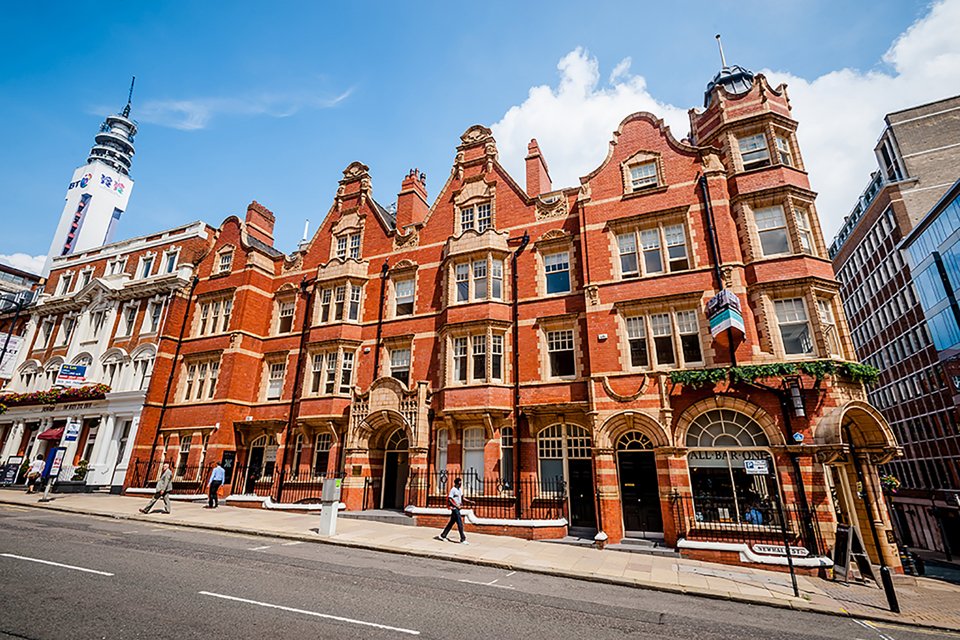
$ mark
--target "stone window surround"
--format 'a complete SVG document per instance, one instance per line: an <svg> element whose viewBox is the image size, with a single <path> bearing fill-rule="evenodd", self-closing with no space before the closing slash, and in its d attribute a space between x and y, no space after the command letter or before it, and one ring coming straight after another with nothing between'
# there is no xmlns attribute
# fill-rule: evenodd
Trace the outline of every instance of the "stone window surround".
<svg viewBox="0 0 960 640"><path fill-rule="evenodd" d="M301 394L305 397L311 398L328 397L351 397L351 392L340 392L343 364L343 354L350 351L354 354L351 378L351 389L355 386L358 363L358 353L361 343L356 341L338 339L323 342L311 343L307 348L307 358L306 362L307 374L303 376ZM336 351L337 355L335 369L334 390L332 394L325 392L326 376L327 372L326 363L326 354ZM321 354L325 357L320 371L321 379L317 392L312 391L314 372L314 357Z"/></svg>
<svg viewBox="0 0 960 640"><path fill-rule="evenodd" d="M458 388L484 386L509 385L508 379L510 327L510 323L491 320L481 320L444 327L441 332L441 338L444 350L443 388ZM472 337L478 335L486 335L485 377L477 380L473 375ZM467 350L466 355L467 377L466 381L454 380L454 357L453 340L461 337L467 338ZM493 335L502 336L503 350L501 354L501 378L492 378Z"/></svg>
<svg viewBox="0 0 960 640"><path fill-rule="evenodd" d="M378 377L389 377L392 375L391 368L391 351L399 349L408 349L410 352L409 375L409 386L414 385L414 375L416 354L414 346L414 333L387 337L382 338L380 365L382 371L378 373Z"/></svg>
<svg viewBox="0 0 960 640"><path fill-rule="evenodd" d="M758 297L767 335L761 336L761 340L776 357L788 360L798 360L824 358L846 358L848 353L846 324L839 298L839 288L836 284L811 278L805 278L800 280L764 283L756 288L755 293ZM777 299L802 298L814 345L814 351L810 354L786 354L782 342L774 303ZM841 354L831 355L824 337L824 332L817 305L817 298L828 300L834 315L838 343Z"/></svg>
<svg viewBox="0 0 960 640"><path fill-rule="evenodd" d="M533 326L537 330L540 372L538 379L545 382L563 382L567 383L579 380L582 374L583 345L580 333L580 318L578 313L570 313L553 316L538 318ZM574 365L575 373L571 376L555 376L551 375L550 356L548 341L548 332L572 329L574 345Z"/></svg>
<svg viewBox="0 0 960 640"><path fill-rule="evenodd" d="M285 351L264 354L262 359L263 365L261 369L262 373L259 391L257 396L261 402L285 402L284 395L286 388L290 371L289 362L289 352ZM269 388L271 365L284 364L282 383L279 398L267 399Z"/></svg>
<svg viewBox="0 0 960 640"><path fill-rule="evenodd" d="M662 230L665 226L682 225L684 231L688 265L687 269L673 272L669 270L669 261L664 236L661 230L661 249L664 271L657 273L645 275L640 267L640 275L628 278L626 280L639 280L695 270L698 266L694 249L693 235L689 223L689 204L651 213L645 213L610 221L604 228L607 232L613 267L612 272L617 280L624 280L621 270L619 246L617 236L621 234L633 232L638 234L638 268L643 259L639 231L656 227Z"/></svg>
<svg viewBox="0 0 960 640"><path fill-rule="evenodd" d="M212 275L226 274L232 272L234 266L233 262L235 255L235 247L232 245L226 245L217 250L216 255L215 270L213 270ZM229 254L229 265L225 270L223 267L223 260Z"/></svg>
<svg viewBox="0 0 960 640"><path fill-rule="evenodd" d="M366 286L367 280L346 276L317 282L314 298L313 326L326 326L343 323L360 324L362 320L366 294ZM351 290L355 287L360 289L359 311L357 319L350 319L349 315L351 299ZM335 320L336 289L340 286L345 286L343 318ZM330 290L330 308L328 317L326 321L322 320L323 290Z"/></svg>
<svg viewBox="0 0 960 640"><path fill-rule="evenodd" d="M386 307L385 320L400 318L409 318L417 315L417 274L419 270L419 265L408 260L402 260L390 269L388 273L387 284L384 303ZM414 284L413 309L413 313L400 316L396 315L396 305L397 301L396 290L396 281L413 280Z"/></svg>
<svg viewBox="0 0 960 640"><path fill-rule="evenodd" d="M147 251L139 257L135 275L135 279L143 279L151 277L161 272L158 268L158 253L155 251ZM147 258L151 259L150 273L145 275L143 272L144 262Z"/></svg>
<svg viewBox="0 0 960 640"><path fill-rule="evenodd" d="M295 332L296 317L298 298L298 292L296 288L291 286L285 286L275 294L273 302L273 310L270 331L270 335L289 335ZM281 334L279 330L281 305L290 302L294 303L293 312L290 330Z"/></svg>
<svg viewBox="0 0 960 640"><path fill-rule="evenodd" d="M365 217L354 211L344 213L331 229L330 243L330 251L329 256L331 260L338 260L363 259ZM351 258L350 253L350 235L359 235L359 255L355 258ZM342 237L346 239L346 252L343 258L338 257L337 252L338 239Z"/></svg>
<svg viewBox="0 0 960 640"><path fill-rule="evenodd" d="M733 174L755 171L759 171L773 167L788 167L801 171L805 171L796 137L796 124L786 118L776 116L772 121L767 113L737 122L736 127L727 131L725 137L731 168ZM769 158L769 165L745 170L739 148L739 139L761 133L765 136ZM781 163L776 144L776 137L785 138L788 144L793 165L788 165Z"/></svg>
<svg viewBox="0 0 960 640"><path fill-rule="evenodd" d="M679 311L695 311L698 322L698 332L702 361L691 364L696 368L712 366L712 338L704 340L704 336L710 336L709 324L703 308L701 292L666 296L638 301L617 302L613 307L618 318L618 345L622 372L640 372L667 371L686 368L688 364L684 362L682 347L675 314ZM654 365L656 358L650 321L645 319L651 315L669 313L671 317L672 339L676 363L672 366ZM645 367L635 367L631 365L630 349L627 326L627 317L644 316L649 366Z"/></svg>
<svg viewBox="0 0 960 640"><path fill-rule="evenodd" d="M505 302L509 300L507 289L509 282L507 277L508 257L499 255L495 250L482 249L475 252L458 254L455 259L449 259L444 267L446 278L447 306L464 305L487 302ZM475 298L473 263L482 260L486 261L487 298ZM457 301L457 290L456 267L462 264L468 264L468 299L463 301ZM502 263L501 278L501 296L495 299L492 295L493 263L498 260Z"/></svg>
<svg viewBox="0 0 960 640"><path fill-rule="evenodd" d="M209 398L209 391L205 390L204 397L200 399L196 399L196 388L191 389L191 395L190 399L185 399L184 395L186 391L187 385L188 370L190 366L195 365L207 364L208 366L213 363L222 364L222 350L218 350L191 354L183 358L180 365L180 378L177 385L175 405L209 402L214 400ZM209 382L209 369L205 380L205 384ZM216 379L219 381L219 374Z"/></svg>
<svg viewBox="0 0 960 640"><path fill-rule="evenodd" d="M819 258L826 255L821 235L819 221L814 202L814 194L790 187L778 187L735 198L732 203L735 215L743 224L747 233L747 260L752 261L783 258L790 256L809 256ZM783 211L791 253L763 256L759 235L754 216L754 210L780 205ZM806 210L809 222L813 253L803 252L796 213L800 209Z"/></svg>
<svg viewBox="0 0 960 640"><path fill-rule="evenodd" d="M148 299L146 302L144 317L140 329L140 335L154 335L159 332L163 324L164 316L167 310L166 297L161 294L158 294ZM161 307L160 317L155 330L149 331L149 327L150 315L153 305L159 303Z"/></svg>
<svg viewBox="0 0 960 640"><path fill-rule="evenodd" d="M577 266L578 246L574 236L558 230L551 230L533 244L532 252L535 256L537 275L536 279L537 285L537 298L551 298L567 296L576 294L580 287L579 276ZM567 251L569 255L569 269L570 291L547 294L546 289L546 275L544 259L546 255Z"/></svg>
<svg viewBox="0 0 960 640"><path fill-rule="evenodd" d="M489 203L491 208L490 217L490 226L482 232L476 229L477 221L475 208L474 215L474 227L472 231L478 235L492 229L496 230L496 210L495 185L487 183L484 178L481 176L465 182L459 192L455 194L453 199L454 217L454 235L459 237L466 231L461 226L461 209L480 204Z"/></svg>
<svg viewBox="0 0 960 640"><path fill-rule="evenodd" d="M660 152L642 150L635 153L621 163L621 171L623 183L623 192L625 197L645 195L652 193L662 193L667 187L664 176L664 164ZM648 163L653 162L656 168L657 184L634 189L632 182L631 168Z"/></svg>
<svg viewBox="0 0 960 640"><path fill-rule="evenodd" d="M218 324L222 327L223 317L223 302L234 300L235 288L229 288L215 291L208 292L198 296L193 307L193 318L191 323L190 334L191 337L198 337L215 335L227 333L229 329L206 331L200 334L200 326L203 305L214 302L219 299L221 302L221 309L217 319ZM207 320L212 321L212 315Z"/></svg>

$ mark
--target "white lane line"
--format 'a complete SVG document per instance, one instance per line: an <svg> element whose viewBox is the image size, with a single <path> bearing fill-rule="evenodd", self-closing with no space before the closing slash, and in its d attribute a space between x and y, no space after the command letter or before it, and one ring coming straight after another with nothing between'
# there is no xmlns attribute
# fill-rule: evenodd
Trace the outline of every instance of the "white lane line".
<svg viewBox="0 0 960 640"><path fill-rule="evenodd" d="M272 545L266 545L262 546L254 547L247 550L254 551L259 551L271 548Z"/></svg>
<svg viewBox="0 0 960 640"><path fill-rule="evenodd" d="M84 572L105 576L114 576L114 573L105 572L86 568L39 559L6 553L2 553L0 556L10 558L39 563Z"/></svg>
<svg viewBox="0 0 960 640"><path fill-rule="evenodd" d="M879 631L875 626L868 622L855 619L853 621L863 627L869 629L873 631L883 640L895 640L894 638Z"/></svg>
<svg viewBox="0 0 960 640"><path fill-rule="evenodd" d="M281 546L291 546L303 544L303 542L301 541L290 541L292 542L287 542L282 544Z"/></svg>
<svg viewBox="0 0 960 640"><path fill-rule="evenodd" d="M495 584L497 580L490 582L483 582L475 581L467 579L460 579L459 582L499 588L504 589L514 590L516 587L511 586Z"/></svg>
<svg viewBox="0 0 960 640"><path fill-rule="evenodd" d="M199 594L223 599L238 602L295 613L343 622L365 626L412 635L420 635L420 631L396 627L365 621L327 614L268 603L232 596L205 591L200 591Z"/></svg>
<svg viewBox="0 0 960 640"><path fill-rule="evenodd" d="M509 577L517 573L515 572L517 571L511 571L510 573L506 574L505 578L506 577Z"/></svg>

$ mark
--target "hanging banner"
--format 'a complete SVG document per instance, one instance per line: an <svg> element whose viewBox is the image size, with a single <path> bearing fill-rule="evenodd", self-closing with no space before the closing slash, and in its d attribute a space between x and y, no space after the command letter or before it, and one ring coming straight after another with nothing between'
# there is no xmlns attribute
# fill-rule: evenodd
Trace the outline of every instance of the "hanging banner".
<svg viewBox="0 0 960 640"><path fill-rule="evenodd" d="M0 362L0 378L8 379L12 378L17 357L23 342L22 336L10 335L4 333L0 333L0 350L6 342L7 347Z"/></svg>

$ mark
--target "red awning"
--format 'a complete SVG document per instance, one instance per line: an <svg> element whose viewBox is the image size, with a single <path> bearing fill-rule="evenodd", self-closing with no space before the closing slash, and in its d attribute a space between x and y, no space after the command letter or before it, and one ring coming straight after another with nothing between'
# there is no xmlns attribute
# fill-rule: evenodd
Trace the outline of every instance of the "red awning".
<svg viewBox="0 0 960 640"><path fill-rule="evenodd" d="M39 434L37 438L41 440L55 440L59 441L64 433L64 427L50 429Z"/></svg>

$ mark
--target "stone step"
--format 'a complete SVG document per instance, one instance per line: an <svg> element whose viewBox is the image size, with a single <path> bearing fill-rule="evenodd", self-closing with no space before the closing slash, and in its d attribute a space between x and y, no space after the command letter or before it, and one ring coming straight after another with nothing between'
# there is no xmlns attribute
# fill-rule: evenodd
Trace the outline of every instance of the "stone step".
<svg viewBox="0 0 960 640"><path fill-rule="evenodd" d="M415 517L412 517L401 511L385 510L379 509L377 510L355 511L341 511L337 517L341 518L372 521L408 526L416 526L416 522Z"/></svg>
<svg viewBox="0 0 960 640"><path fill-rule="evenodd" d="M542 540L542 542L556 544L561 544L585 547L592 547L596 544L592 537L586 538L587 537L571 536L569 535L563 538Z"/></svg>
<svg viewBox="0 0 960 640"><path fill-rule="evenodd" d="M620 543L607 545L606 549L622 552L652 555L663 557L680 557L680 553L668 546L664 546L660 541L634 538L623 538Z"/></svg>

